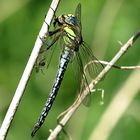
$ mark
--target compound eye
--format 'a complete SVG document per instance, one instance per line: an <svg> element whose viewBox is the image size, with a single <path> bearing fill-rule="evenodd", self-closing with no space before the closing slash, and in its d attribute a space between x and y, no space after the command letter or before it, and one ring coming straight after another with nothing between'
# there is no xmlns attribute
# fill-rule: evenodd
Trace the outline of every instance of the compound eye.
<svg viewBox="0 0 140 140"><path fill-rule="evenodd" d="M77 23L77 22L74 16L72 15L71 15L67 17L67 23L72 25L76 25Z"/></svg>

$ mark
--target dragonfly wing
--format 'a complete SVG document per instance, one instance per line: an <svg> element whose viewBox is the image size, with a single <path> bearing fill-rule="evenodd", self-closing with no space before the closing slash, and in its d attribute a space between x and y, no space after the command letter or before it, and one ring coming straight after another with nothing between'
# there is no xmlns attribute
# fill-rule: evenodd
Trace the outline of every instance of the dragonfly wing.
<svg viewBox="0 0 140 140"><path fill-rule="evenodd" d="M86 75L84 71L84 65L81 58L80 53L77 52L75 58L73 59L75 59L74 63L75 61L74 70L76 67L76 77L78 84L77 82L78 86L78 93L80 93L80 95L87 86L88 88L89 83L88 82L88 78L87 80ZM85 106L89 106L91 101L90 93L88 97L87 95L87 97L83 102L83 103ZM89 90L91 89L87 88L89 92L91 91Z"/></svg>
<svg viewBox="0 0 140 140"><path fill-rule="evenodd" d="M54 35L53 37L48 37L43 44L43 45L39 53L39 55L36 61L35 68L36 68L36 72L40 71L41 69L41 71L46 68L46 69L48 68L52 58L56 45L54 45L56 42L60 37L60 35L58 36Z"/></svg>
<svg viewBox="0 0 140 140"><path fill-rule="evenodd" d="M76 55L76 60L78 64L77 63L78 67L79 68L77 68L80 74L80 76L79 76L81 80L79 88L80 95L84 90L85 89L87 89L89 91L89 95L87 97L84 101L84 105L89 106L91 101L91 92L89 86L89 85L91 81L92 80L96 77L103 68L103 65L100 63L99 63L98 59L94 56L91 49L83 43L80 47L79 53L78 51ZM98 60L98 63L95 62L97 62Z"/></svg>
<svg viewBox="0 0 140 140"><path fill-rule="evenodd" d="M91 78L94 79L104 67L98 60L94 55L92 51L84 41L83 44L82 44L80 49L80 53L82 57L81 56L84 66L84 71L86 74L87 75Z"/></svg>
<svg viewBox="0 0 140 140"><path fill-rule="evenodd" d="M82 31L81 18L81 4L79 3L76 8L75 12L75 16L77 20L79 26Z"/></svg>

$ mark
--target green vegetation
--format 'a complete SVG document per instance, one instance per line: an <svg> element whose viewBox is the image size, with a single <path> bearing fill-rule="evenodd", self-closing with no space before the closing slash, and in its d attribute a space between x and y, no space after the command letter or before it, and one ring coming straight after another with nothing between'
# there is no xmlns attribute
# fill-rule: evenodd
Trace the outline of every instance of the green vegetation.
<svg viewBox="0 0 140 140"><path fill-rule="evenodd" d="M37 36L43 22L51 1L43 0L38 1L32 0L20 1L14 0L12 4L10 0L3 1L0 1L0 6L1 10L0 15L0 91L0 124L2 123L4 116L11 101L23 71L33 47ZM82 27L84 41L89 44L95 55L99 60L104 60L109 61L116 53L120 47L119 41L125 43L135 32L139 31L140 27L139 11L140 7L140 2L137 0L132 1L128 0L119 0L121 1L111 0L100 1L94 0L74 0L70 1L61 1L57 10L56 15L66 14L74 12L76 5L80 2L82 6ZM34 70L28 84L23 97L8 134L7 140L16 140L20 138L20 140L31 140L31 131L38 117L51 89L57 71L57 67L59 59L60 49L58 49L59 45L58 44L54 53L53 58L49 67L46 71L37 73ZM126 83L134 71L126 71L118 70L113 68L106 76L104 80L97 87L105 90L104 106L100 106L99 102L101 99L99 92L94 93L92 96L92 101L91 105L88 109L82 105L65 127L74 140L84 140L89 138L100 122L100 119L113 99L113 98ZM57 124L56 120L57 116L73 103L74 100L77 95L77 85L73 84L75 80L73 72L73 68L69 68L64 78L56 100L44 124L33 139L35 140L46 139L50 134L49 129L53 129ZM140 113L138 108L140 107L140 95L138 90L135 97L121 118L112 130L108 140L140 140L140 135L139 131L140 127ZM118 65L138 65L140 57L139 58L140 46L139 48L140 42L139 39L135 44L121 59L118 63ZM66 138L62 132L59 138L62 139ZM135 83L127 89L135 88ZM123 105L119 101L118 105L121 109ZM107 128L109 124L103 127ZM136 82L140 82L138 78ZM113 120L112 116L109 120ZM100 135L104 135L102 132Z"/></svg>

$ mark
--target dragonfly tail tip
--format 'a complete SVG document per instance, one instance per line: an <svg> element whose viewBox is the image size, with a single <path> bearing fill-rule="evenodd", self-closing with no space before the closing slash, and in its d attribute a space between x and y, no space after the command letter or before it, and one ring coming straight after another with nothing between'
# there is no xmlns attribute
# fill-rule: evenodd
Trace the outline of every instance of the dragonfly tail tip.
<svg viewBox="0 0 140 140"><path fill-rule="evenodd" d="M40 127L38 124L38 122L34 127L31 134L31 137L35 137L34 136Z"/></svg>

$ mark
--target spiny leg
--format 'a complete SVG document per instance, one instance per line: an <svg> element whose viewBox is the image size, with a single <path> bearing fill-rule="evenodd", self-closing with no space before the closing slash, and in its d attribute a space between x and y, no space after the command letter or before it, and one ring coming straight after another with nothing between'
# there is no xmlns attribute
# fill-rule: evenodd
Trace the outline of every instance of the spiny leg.
<svg viewBox="0 0 140 140"><path fill-rule="evenodd" d="M59 29L54 29L53 31L49 31L48 35L51 36L52 36L57 33L61 31L61 28L57 28Z"/></svg>
<svg viewBox="0 0 140 140"><path fill-rule="evenodd" d="M59 35L55 37L53 41L52 41L50 45L47 46L46 50L47 50L56 43L59 39L61 35Z"/></svg>
<svg viewBox="0 0 140 140"><path fill-rule="evenodd" d="M46 20L46 16L45 14L44 22L47 26L47 27L49 31L50 25L46 22L45 18ZM45 37L40 37L39 35L39 37L43 44L44 44L46 36L45 34ZM52 8L51 7L51 9L52 9Z"/></svg>

